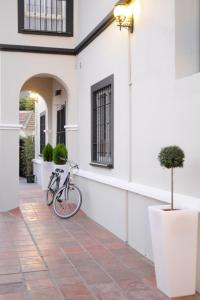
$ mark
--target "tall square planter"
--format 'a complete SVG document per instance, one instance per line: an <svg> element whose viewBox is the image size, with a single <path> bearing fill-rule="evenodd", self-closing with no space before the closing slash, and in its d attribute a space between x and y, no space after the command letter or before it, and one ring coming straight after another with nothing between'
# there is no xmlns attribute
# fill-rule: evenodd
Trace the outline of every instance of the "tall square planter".
<svg viewBox="0 0 200 300"><path fill-rule="evenodd" d="M164 209L169 209L169 206L153 206L149 208L150 225L152 240L153 251L155 267L157 287L169 297L175 297L186 296L195 294L196 288L196 275L197 253L197 240L198 218L198 212L190 209L181 209L172 211Z"/></svg>
<svg viewBox="0 0 200 300"><path fill-rule="evenodd" d="M52 171L53 171L53 163L51 162L43 161L41 167L41 180L42 188L43 190L47 190L48 185Z"/></svg>

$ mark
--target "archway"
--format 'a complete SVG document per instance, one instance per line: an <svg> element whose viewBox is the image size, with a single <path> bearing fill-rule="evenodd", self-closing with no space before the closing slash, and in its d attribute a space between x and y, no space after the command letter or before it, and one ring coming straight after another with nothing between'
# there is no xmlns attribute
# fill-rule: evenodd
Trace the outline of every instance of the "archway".
<svg viewBox="0 0 200 300"><path fill-rule="evenodd" d="M35 99L35 123L34 138L35 144L34 167L34 173L36 176L38 183L42 185L40 175L40 168L42 151L46 143L50 143L54 147L56 144L61 143L66 144L66 139L65 126L67 123L67 89L63 81L55 76L48 74L37 74L28 79L23 85L20 90L20 94L25 93L31 97Z"/></svg>

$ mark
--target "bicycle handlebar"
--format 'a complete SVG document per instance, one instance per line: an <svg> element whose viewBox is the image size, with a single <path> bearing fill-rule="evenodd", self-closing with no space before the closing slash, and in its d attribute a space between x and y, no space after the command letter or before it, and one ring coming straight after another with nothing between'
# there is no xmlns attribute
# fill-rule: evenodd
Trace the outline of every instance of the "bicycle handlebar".
<svg viewBox="0 0 200 300"><path fill-rule="evenodd" d="M70 168L70 172L72 169L79 169L79 168L78 164L77 164L72 161L67 160L66 158L60 157L60 160L64 161L69 163Z"/></svg>

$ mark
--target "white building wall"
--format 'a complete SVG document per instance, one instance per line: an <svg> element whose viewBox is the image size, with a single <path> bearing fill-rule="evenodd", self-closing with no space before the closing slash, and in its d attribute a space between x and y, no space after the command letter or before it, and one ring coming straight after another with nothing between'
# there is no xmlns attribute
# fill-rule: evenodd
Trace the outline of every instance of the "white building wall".
<svg viewBox="0 0 200 300"><path fill-rule="evenodd" d="M189 29L193 34L188 41L187 37L180 42L181 33L184 37L184 29L180 24L180 10L177 18L177 3L172 0L167 1L161 0L141 0L141 17L135 19L135 30L130 39L130 47L126 30L120 31L114 23L104 32L78 56L78 115L79 129L78 141L80 173L77 181L83 192L84 203L83 208L88 215L123 239L128 239L128 243L140 252L153 260L148 219L148 206L168 202L170 198L170 174L160 166L157 157L161 148L170 145L179 145L185 152L186 159L184 168L176 171L175 181L176 203L189 207L195 207L200 211L200 191L199 187L200 177L199 165L200 141L198 132L200 104L199 100L200 90L200 76L198 72L199 30L196 25L200 23L198 14L195 10L198 5L197 1L187 2L187 9L192 23ZM91 102L90 88L93 84L114 73L114 130L114 166L112 170L90 166L91 154ZM185 53L190 58L190 62L183 65L177 59L181 42ZM178 72L181 76L196 74L182 79L176 79ZM129 70L128 66L131 61L132 66L131 71L133 77L129 79ZM89 19L87 26L82 19L81 28L89 28ZM105 202L109 213L109 218L105 211ZM129 83L133 85L129 95ZM131 120L129 120L129 111L131 107ZM116 219L121 223L119 227L116 223ZM129 104L130 94L132 99ZM130 50L131 56L127 56ZM198 279L198 290L200 284Z"/></svg>
<svg viewBox="0 0 200 300"><path fill-rule="evenodd" d="M47 104L44 99L40 96L38 94L38 100L36 104L35 105L35 158L37 158L38 160L40 153L40 115L44 112L46 117L45 121L46 121L45 127L47 131L46 132L45 139L46 137L46 143L50 143L50 141L48 131L49 125L48 127L49 112L48 114Z"/></svg>
<svg viewBox="0 0 200 300"><path fill-rule="evenodd" d="M200 35L199 30L200 21L199 23L200 4L200 0L175 0L175 44L176 74L177 78L179 78L193 74L198 73L200 69L199 60L199 49L200 51L199 42Z"/></svg>
<svg viewBox="0 0 200 300"><path fill-rule="evenodd" d="M79 0L78 7L78 40L79 42L84 38L93 30L95 26L97 26L108 13L110 13L113 8L114 4L118 1L114 0L103 0L99 1L83 0Z"/></svg>
<svg viewBox="0 0 200 300"><path fill-rule="evenodd" d="M148 1L143 1L142 12L144 9L144 14L136 27L132 42L133 64L133 104L132 116L133 120L132 135L133 162L132 165L133 181L165 190L169 190L169 172L161 168L158 162L157 157L161 147L176 144L183 148L186 156L184 169L180 169L176 171L176 183L175 188L178 193L195 197L200 197L199 180L199 154L200 148L198 128L199 126L199 111L200 107L199 98L200 88L199 84L200 78L199 74L179 80L175 77L175 23L174 14L175 10L174 1L151 1L151 5ZM189 2L187 10L191 9Z"/></svg>

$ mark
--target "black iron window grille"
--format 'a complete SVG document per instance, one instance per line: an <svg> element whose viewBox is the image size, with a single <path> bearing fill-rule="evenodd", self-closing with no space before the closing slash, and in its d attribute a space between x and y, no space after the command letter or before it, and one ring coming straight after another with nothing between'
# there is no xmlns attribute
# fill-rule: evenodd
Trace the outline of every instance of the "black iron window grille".
<svg viewBox="0 0 200 300"><path fill-rule="evenodd" d="M56 140L57 144L64 144L66 143L65 134L65 127L64 129L65 123L65 115L66 117L65 105L63 105L62 104L61 109L57 110L57 138Z"/></svg>
<svg viewBox="0 0 200 300"><path fill-rule="evenodd" d="M45 113L42 113L40 116L40 154L42 154L43 149L45 146L46 141L45 134L45 128L46 118Z"/></svg>
<svg viewBox="0 0 200 300"><path fill-rule="evenodd" d="M107 78L96 84L91 87L92 101L92 144L91 142L92 148L91 150L92 154L92 164L108 167L112 168L114 161L113 149L114 145L113 140L114 131L113 114L113 108L114 102L113 104L114 94L114 76L112 75Z"/></svg>
<svg viewBox="0 0 200 300"><path fill-rule="evenodd" d="M18 0L18 12L19 32L24 33L52 34L57 35L62 35L73 36L73 0Z"/></svg>

